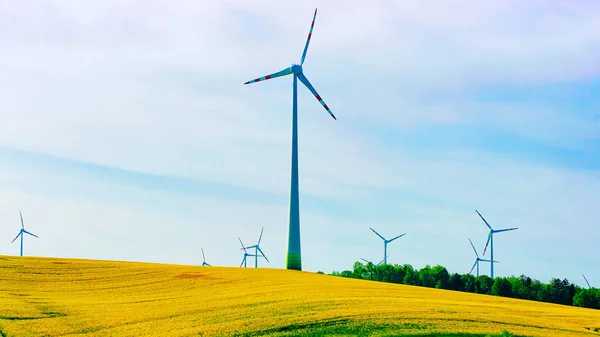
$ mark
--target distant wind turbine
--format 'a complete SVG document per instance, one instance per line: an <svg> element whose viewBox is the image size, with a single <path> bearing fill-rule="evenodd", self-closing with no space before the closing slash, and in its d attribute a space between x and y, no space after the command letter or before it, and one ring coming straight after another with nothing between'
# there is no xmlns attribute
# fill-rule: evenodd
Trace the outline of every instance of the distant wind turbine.
<svg viewBox="0 0 600 337"><path fill-rule="evenodd" d="M261 257L265 258L266 261L270 263L270 262L260 247L260 243L263 235L264 227L262 227L260 235L258 241L255 245L244 247L242 243L242 248L245 252L246 250L247 249L254 249L256 254L252 255L255 257L255 268L258 268L258 258ZM260 251L260 255L258 254ZM241 243L241 238L240 241Z"/></svg>
<svg viewBox="0 0 600 337"><path fill-rule="evenodd" d="M506 229L494 230L483 217L480 213L476 210L477 213L484 222L486 225L490 230L486 244L483 254L484 256L487 249L489 243L490 244L491 258L492 261L494 261L493 236L493 234L503 232L510 231L518 229L519 228L510 228ZM490 263L491 267L490 277L494 280L494 263Z"/></svg>
<svg viewBox="0 0 600 337"><path fill-rule="evenodd" d="M387 244L405 235L406 233L400 235L388 240L386 239L372 228L370 228L373 232L383 240L384 244L384 256L383 263L386 264L387 264L387 256L388 258L387 250Z"/></svg>
<svg viewBox="0 0 600 337"><path fill-rule="evenodd" d="M471 274L474 268L477 267L476 274L478 278L479 276L479 262L490 262L490 260L480 258L470 238L469 237L469 241L475 253L476 257L475 263L469 273L470 274ZM498 261L494 261L495 263L499 263Z"/></svg>
<svg viewBox="0 0 600 337"><path fill-rule="evenodd" d="M24 234L28 234L33 236L37 238L39 238L38 236L32 233L31 233L24 229L24 224L22 214L19 210L22 227L19 232L17 236L13 239L11 243L13 243L17 238L21 237L20 242L20 256L23 256L23 238Z"/></svg>
<svg viewBox="0 0 600 337"><path fill-rule="evenodd" d="M201 248L203 259L202 267L203 266L212 266L206 262L205 255L203 249L204 248Z"/></svg>
<svg viewBox="0 0 600 337"><path fill-rule="evenodd" d="M588 288L592 288L591 287L587 279L583 273L582 275L583 277L588 286Z"/></svg>
<svg viewBox="0 0 600 337"><path fill-rule="evenodd" d="M242 239L238 237L239 240L242 247L241 249L244 250L244 256L242 261L240 265L240 267L244 266L245 269L247 266L247 257L250 256L255 256L253 255L248 253L246 249L246 248L241 240Z"/></svg>
<svg viewBox="0 0 600 337"><path fill-rule="evenodd" d="M371 263L373 264L372 261L369 261L363 258L360 259L367 263ZM382 260L378 263L373 265L378 266L381 265L382 262L383 264L384 260Z"/></svg>
<svg viewBox="0 0 600 337"><path fill-rule="evenodd" d="M324 101L304 75L302 66L305 60L314 25L316 18L317 10L315 9L314 15L310 29L300 62L300 64L295 64L281 71L245 82L244 84L250 84L275 78L288 75L293 75L293 105L292 128L292 152L290 202L289 227L288 242L288 251L286 261L286 269L302 270L301 257L300 224L299 201L298 164L298 139L297 110L297 80L300 80L316 98L329 114L335 119L336 118Z"/></svg>

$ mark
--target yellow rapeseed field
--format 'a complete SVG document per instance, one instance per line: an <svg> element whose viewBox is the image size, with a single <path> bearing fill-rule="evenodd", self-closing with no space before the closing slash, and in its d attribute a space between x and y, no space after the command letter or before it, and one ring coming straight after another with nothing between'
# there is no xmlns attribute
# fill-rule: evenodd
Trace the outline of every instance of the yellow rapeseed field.
<svg viewBox="0 0 600 337"><path fill-rule="evenodd" d="M505 329L516 335L533 336L600 336L600 310L594 310L482 295L350 279L287 270L190 266L104 261L0 256L0 336L258 336L263 335L286 336L353 335L358 336L427 335L433 332L448 333L498 334Z"/></svg>

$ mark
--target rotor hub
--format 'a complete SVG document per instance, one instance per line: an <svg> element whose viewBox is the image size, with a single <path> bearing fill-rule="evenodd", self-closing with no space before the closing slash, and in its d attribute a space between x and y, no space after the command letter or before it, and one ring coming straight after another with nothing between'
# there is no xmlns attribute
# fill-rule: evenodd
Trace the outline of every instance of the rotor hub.
<svg viewBox="0 0 600 337"><path fill-rule="evenodd" d="M302 67L299 65L295 64L291 66L292 73L297 74L301 74L302 72Z"/></svg>

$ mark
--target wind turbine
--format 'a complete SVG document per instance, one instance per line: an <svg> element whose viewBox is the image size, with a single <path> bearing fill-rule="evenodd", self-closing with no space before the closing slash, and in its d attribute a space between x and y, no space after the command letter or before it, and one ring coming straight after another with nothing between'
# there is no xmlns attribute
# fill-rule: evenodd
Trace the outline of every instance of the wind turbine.
<svg viewBox="0 0 600 337"><path fill-rule="evenodd" d="M587 279L583 273L582 275L583 277L588 286L588 288L592 288L589 283Z"/></svg>
<svg viewBox="0 0 600 337"><path fill-rule="evenodd" d="M261 233L258 240L257 244L251 246L245 247L244 247L242 243L242 246L245 252L247 250L245 249L250 249L254 248L255 252L254 256L255 258L255 268L258 268L258 257L262 257L266 259L266 261L270 263L270 262L261 249L259 245L261 241L264 229L264 226L261 230ZM258 255L258 252L260 252L260 255ZM240 241L241 243L241 238Z"/></svg>
<svg viewBox="0 0 600 337"><path fill-rule="evenodd" d="M372 262L367 260L363 258L360 259L367 263L372 263ZM377 266L381 265L382 262L384 262L384 260L382 260L378 263L373 265Z"/></svg>
<svg viewBox="0 0 600 337"><path fill-rule="evenodd" d="M202 252L203 260L202 266L211 266L211 265L207 263L205 259L205 255L203 249L204 248L201 248Z"/></svg>
<svg viewBox="0 0 600 337"><path fill-rule="evenodd" d="M239 240L242 247L242 250L244 250L244 256L242 261L240 265L240 268L243 265L245 269L247 266L247 257L250 256L255 256L253 255L248 253L245 246L244 245L241 240L242 239L238 237Z"/></svg>
<svg viewBox="0 0 600 337"><path fill-rule="evenodd" d="M39 238L38 236L32 233L31 233L24 229L24 224L22 214L19 210L22 227L19 232L17 236L13 239L11 243L13 243L17 238L21 237L20 242L20 256L23 256L23 238L24 234L28 234L33 236L37 238Z"/></svg>
<svg viewBox="0 0 600 337"><path fill-rule="evenodd" d="M400 235L388 240L386 239L372 228L369 228L384 241L384 258L383 260L384 264L387 264L387 256L388 258L387 250L387 244L405 235L406 233Z"/></svg>
<svg viewBox="0 0 600 337"><path fill-rule="evenodd" d="M483 254L484 256L487 249L489 243L490 245L491 256L490 260L494 261L493 239L493 234L503 232L510 231L518 229L519 228L510 228L506 229L494 230L483 217L480 213L476 210L477 213L484 222L486 225L490 230L486 244ZM494 280L494 263L490 263L491 267L490 277Z"/></svg>
<svg viewBox="0 0 600 337"><path fill-rule="evenodd" d="M469 237L469 242L470 242L473 249L475 253L476 257L475 263L469 273L470 274L471 274L474 268L477 267L477 277L479 277L479 262L490 262L490 260L480 258L470 238ZM499 263L499 261L494 261L495 263Z"/></svg>
<svg viewBox="0 0 600 337"><path fill-rule="evenodd" d="M295 64L281 71L245 82L244 84L249 84L274 78L289 75L293 75L293 100L292 123L292 151L291 174L290 205L288 245L288 251L286 259L286 269L302 270L301 257L300 224L299 201L298 164L298 156L297 93L297 80L300 80L316 98L330 115L335 119L337 119L314 88L304 74L302 66L305 60L317 13L316 8L306 43L301 57L300 64Z"/></svg>

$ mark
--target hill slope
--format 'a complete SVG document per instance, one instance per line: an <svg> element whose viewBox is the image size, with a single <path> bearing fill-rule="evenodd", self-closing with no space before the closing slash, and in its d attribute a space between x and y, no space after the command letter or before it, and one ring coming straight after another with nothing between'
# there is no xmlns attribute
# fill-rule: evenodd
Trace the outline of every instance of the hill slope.
<svg viewBox="0 0 600 337"><path fill-rule="evenodd" d="M248 336L270 334L278 336L319 335L401 336L407 334L427 335L432 332L461 332L477 334L497 334L506 329L515 334L533 336L600 336L600 311L482 295L349 279L287 270L187 266L88 260L15 257L1 256L0 261L0 336L196 336L233 335Z"/></svg>

